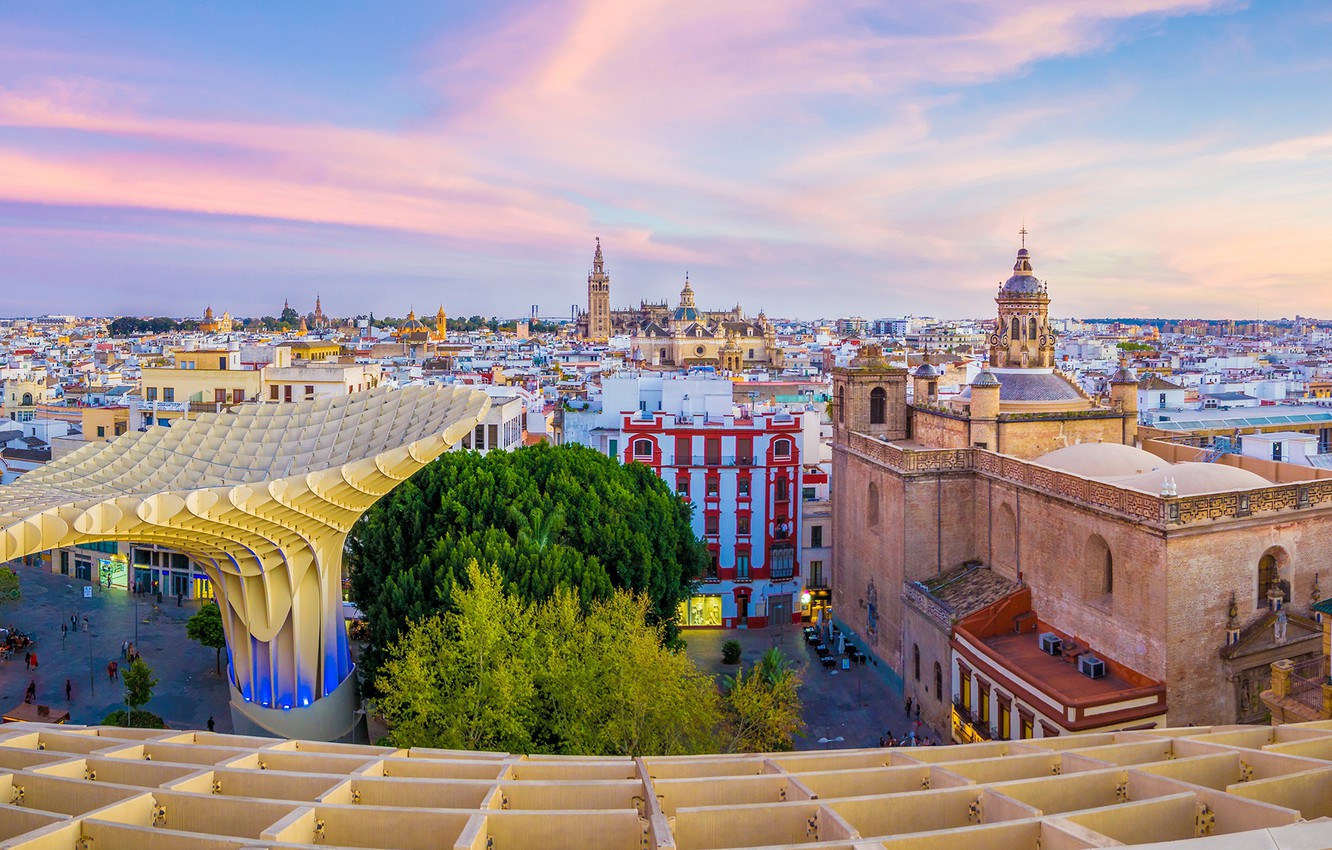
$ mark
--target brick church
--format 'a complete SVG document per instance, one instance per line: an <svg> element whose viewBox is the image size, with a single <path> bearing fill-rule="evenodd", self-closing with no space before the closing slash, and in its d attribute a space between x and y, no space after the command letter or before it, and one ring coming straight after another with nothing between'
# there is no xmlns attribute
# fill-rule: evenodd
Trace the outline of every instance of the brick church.
<svg viewBox="0 0 1332 850"><path fill-rule="evenodd" d="M1024 246L995 298L998 310L985 365L960 393L939 393L940 370L928 361L913 372L888 363L876 347L867 345L847 367L834 370L834 614L921 709L922 720L954 740L1045 737L1079 731L1263 720L1269 664L1277 659L1313 657L1320 651L1319 626L1310 607L1320 599L1317 570L1332 556L1332 480L1275 484L1247 469L1219 463L1177 462L1176 447L1137 444L1137 376L1124 365L1111 379L1108 397L1091 398L1055 368L1047 284L1034 276L1031 253Z"/></svg>

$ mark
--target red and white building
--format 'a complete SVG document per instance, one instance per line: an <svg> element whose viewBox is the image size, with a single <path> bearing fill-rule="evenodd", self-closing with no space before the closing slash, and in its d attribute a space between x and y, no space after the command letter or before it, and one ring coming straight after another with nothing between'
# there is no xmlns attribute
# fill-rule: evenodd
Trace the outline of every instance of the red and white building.
<svg viewBox="0 0 1332 850"><path fill-rule="evenodd" d="M801 563L802 498L806 464L817 463L818 414L812 410L739 406L731 403L733 381L712 377L647 376L607 379L600 426L581 433L587 443L625 462L644 463L694 506L693 529L708 547L712 559L691 600L681 608L680 625L754 629L774 622L791 623L800 621L805 572Z"/></svg>

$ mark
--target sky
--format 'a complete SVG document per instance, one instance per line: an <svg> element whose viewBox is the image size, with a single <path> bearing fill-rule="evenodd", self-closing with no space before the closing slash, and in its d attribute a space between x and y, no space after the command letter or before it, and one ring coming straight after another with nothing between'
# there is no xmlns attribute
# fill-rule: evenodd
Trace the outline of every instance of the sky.
<svg viewBox="0 0 1332 850"><path fill-rule="evenodd" d="M318 293L329 315L426 313L567 316L584 301L595 237L602 238L614 307L663 298L675 303L687 272L701 306L789 317L991 316L996 285L1009 275L1022 227L1057 316L1332 317L1332 5L1322 2L1207 0L839 0L589 0L219 3L55 1L0 5L0 315L200 315L208 304L237 316L276 315L285 299L307 312Z"/></svg>

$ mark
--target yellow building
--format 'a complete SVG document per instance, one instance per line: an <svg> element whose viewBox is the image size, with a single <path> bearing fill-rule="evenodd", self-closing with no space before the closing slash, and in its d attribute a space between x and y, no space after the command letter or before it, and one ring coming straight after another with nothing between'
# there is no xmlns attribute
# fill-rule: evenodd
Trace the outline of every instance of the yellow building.
<svg viewBox="0 0 1332 850"><path fill-rule="evenodd" d="M127 432L129 428L129 409L125 407L90 407L81 409L82 423L82 431L85 441L109 441Z"/></svg>
<svg viewBox="0 0 1332 850"><path fill-rule="evenodd" d="M200 323L199 330L204 333L210 333L227 334L233 331L233 321L229 313L225 311L220 319L215 318L213 310L210 304L206 309L203 319Z"/></svg>
<svg viewBox="0 0 1332 850"><path fill-rule="evenodd" d="M35 420L38 406L45 404L49 401L49 390L44 382L29 380L10 380L5 383L4 392L4 413L6 418L15 421L30 421Z"/></svg>
<svg viewBox="0 0 1332 850"><path fill-rule="evenodd" d="M137 402L138 417L131 415L131 428L140 429L146 424L166 425L191 413L216 412L226 405L238 404L259 398L263 380L261 370L242 367L238 351L214 348L194 350L173 349L174 365L143 367L141 375L141 398ZM131 402L131 411L136 410L136 402Z"/></svg>

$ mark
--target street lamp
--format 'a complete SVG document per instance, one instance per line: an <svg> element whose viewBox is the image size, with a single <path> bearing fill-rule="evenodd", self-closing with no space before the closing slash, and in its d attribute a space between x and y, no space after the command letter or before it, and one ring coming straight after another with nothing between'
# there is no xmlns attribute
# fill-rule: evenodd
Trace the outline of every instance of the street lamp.
<svg viewBox="0 0 1332 850"><path fill-rule="evenodd" d="M839 735L833 738L824 737L818 738L818 743L823 744L826 749L830 749L829 745L833 743L839 743L844 741L844 737Z"/></svg>

